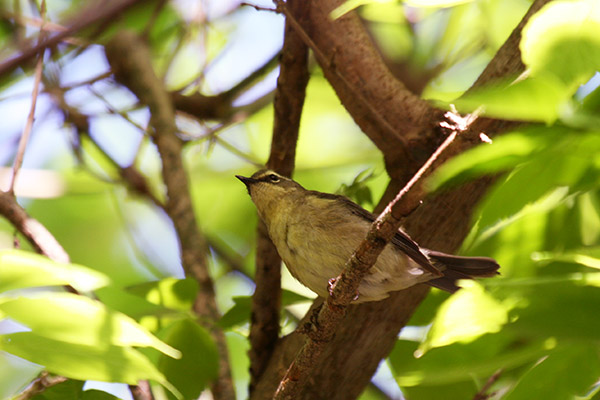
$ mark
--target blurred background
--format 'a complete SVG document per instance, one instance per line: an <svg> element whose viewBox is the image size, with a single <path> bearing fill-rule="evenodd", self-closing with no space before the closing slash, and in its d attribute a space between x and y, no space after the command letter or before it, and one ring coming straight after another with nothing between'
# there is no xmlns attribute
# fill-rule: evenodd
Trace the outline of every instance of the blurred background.
<svg viewBox="0 0 600 400"><path fill-rule="evenodd" d="M257 216L245 189L234 174L249 175L266 162L270 149L278 54L282 44L284 19L269 1L253 1L251 6L232 0L177 0L143 2L122 12L112 23L92 24L76 36L68 36L45 53L41 88L35 111L35 121L15 190L20 204L56 237L74 262L104 272L117 287L126 288L171 277L183 278L177 239L170 219L153 203L127 189L120 170L132 165L146 177L154 194L162 199L161 160L147 133L149 113L129 91L114 81L102 47L117 29L128 28L144 33L150 45L155 69L170 91L211 96L233 89L257 70L256 79L238 89L230 111L221 117L201 119L182 111L177 114L178 135L185 143L184 156L198 222L210 245L210 271L215 282L218 307L224 315L253 292L254 257ZM403 332L390 359L383 366L362 399L415 398L467 398L499 370L497 399L516 390L509 398L564 398L578 393L582 398L597 398L598 389L592 385L600 370L598 313L600 277L591 274L600 267L600 202L597 177L600 169L597 100L599 43L594 41L581 62L589 67L557 97L549 117L533 96L524 100L533 111L517 119L534 123L499 140L498 152L477 150L452 165L440 179L441 185L491 172L503 176L481 204L461 253L494 257L502 266L500 283L483 283L492 295L476 285L452 297L434 290ZM469 88L532 4L524 0L420 1L363 1L358 11L390 69L411 91L439 104L453 101ZM389 181L381 154L353 122L313 59L301 124L294 178L307 188L346 195L370 210L378 202ZM84 16L89 2L73 0L47 0L42 14L40 0L8 0L0 4L0 67L45 35L54 35ZM34 62L30 60L11 70L0 69L0 186L7 191L18 143L31 108ZM248 315L231 323L226 332L238 399L247 397L248 371ZM10 397L30 381L42 368L7 353L0 353L0 398ZM282 317L282 333L290 332L315 296L293 280L284 269L283 287L301 295ZM31 248L8 221L0 218L0 248ZM515 109L494 108L496 91L484 92L495 115L513 120ZM130 399L126 386L92 383L87 385ZM22 328L7 319L0 321L0 332L9 333ZM458 319L471 328L460 332L447 325ZM405 360L405 351L424 357ZM547 388L535 393L534 382ZM548 376L542 383L536 373Z"/></svg>

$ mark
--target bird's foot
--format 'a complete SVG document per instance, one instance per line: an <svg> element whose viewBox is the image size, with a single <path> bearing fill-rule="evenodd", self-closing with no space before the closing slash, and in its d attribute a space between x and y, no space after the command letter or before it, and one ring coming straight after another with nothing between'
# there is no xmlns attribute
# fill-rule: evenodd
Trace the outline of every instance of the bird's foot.
<svg viewBox="0 0 600 400"><path fill-rule="evenodd" d="M337 278L330 278L328 281L328 291L330 296L333 296L333 291L335 287L336 281L337 283Z"/></svg>
<svg viewBox="0 0 600 400"><path fill-rule="evenodd" d="M337 278L332 278L328 280L328 289L329 295L333 297L333 291L337 282ZM354 301L358 300L358 299L360 295L358 290L357 289L354 298L351 300Z"/></svg>

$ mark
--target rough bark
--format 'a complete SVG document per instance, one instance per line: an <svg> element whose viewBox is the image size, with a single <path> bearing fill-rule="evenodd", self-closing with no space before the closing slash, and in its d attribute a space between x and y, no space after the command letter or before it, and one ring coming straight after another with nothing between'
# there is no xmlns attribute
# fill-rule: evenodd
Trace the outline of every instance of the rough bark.
<svg viewBox="0 0 600 400"><path fill-rule="evenodd" d="M195 215L187 176L182 157L183 143L176 137L175 111L170 97L166 91L163 83L155 74L152 67L150 53L144 42L134 33L127 31L121 31L113 37L105 47L106 55L116 79L131 90L143 104L147 105L151 115L150 124L153 131L152 136L161 157L162 165L162 175L166 190L165 210L174 224L180 244L182 263L186 275L193 277L199 284L200 288L195 300L193 308L197 315L209 321L206 325L214 339L220 354L219 372L218 377L212 386L213 398L226 400L235 398L224 332L214 325L220 316L217 308L213 283L208 271L207 245L204 237L198 227Z"/></svg>
<svg viewBox="0 0 600 400"><path fill-rule="evenodd" d="M337 21L329 20L328 13L342 2L333 0L325 0L318 2L310 1L310 26L304 30L311 32L309 45L317 47L317 59L342 102L357 123L385 155L388 171L393 179L383 199L392 196L403 186L404 182L443 139L439 125L442 113L411 94L389 74L379 56L372 49L370 41L357 17L350 14ZM356 398L366 386L382 358L389 353L399 332L428 292L428 288L421 285L394 294L384 301L352 306L334 339L312 371L312 381L300 398L313 399L345 399ZM456 250L468 232L472 211L491 183L491 179L485 178L430 198L405 221L404 225L413 238L423 246L449 252ZM518 47L520 32L526 20L549 0L537 0L478 80L476 86L500 76L509 76L521 73L523 68ZM301 335L294 333L282 339L276 348L270 363L251 399L271 398L283 374L306 339ZM454 153L464 151L475 143L473 139L481 130L490 136L506 130L514 124L510 122L482 118L472 125L465 139L452 148ZM374 107L377 111L377 116L370 115Z"/></svg>
<svg viewBox="0 0 600 400"><path fill-rule="evenodd" d="M267 167L287 176L291 176L294 168L296 144L298 139L300 122L308 79L308 48L288 21L285 26L283 47L281 52L280 69L274 103L274 122L271 149ZM256 271L255 278L256 287L252 302L251 328L249 336L251 348L249 353L251 378L249 390L252 394L267 365L279 337L279 328L281 293L281 260L274 245L269 238L263 223L259 222L257 237ZM290 9L297 11L301 17L306 6L302 0L290 0L287 4Z"/></svg>

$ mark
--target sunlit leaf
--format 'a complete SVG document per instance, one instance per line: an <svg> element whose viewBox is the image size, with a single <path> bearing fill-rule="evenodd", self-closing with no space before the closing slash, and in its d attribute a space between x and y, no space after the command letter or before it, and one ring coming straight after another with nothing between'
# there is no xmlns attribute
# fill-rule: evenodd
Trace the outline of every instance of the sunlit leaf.
<svg viewBox="0 0 600 400"><path fill-rule="evenodd" d="M516 286L511 291L521 293L522 299L518 307L512 309L510 314L513 321L506 328L531 337L555 337L559 339L574 340L581 342L600 340L600 320L595 316L600 308L600 291L598 273L568 275L544 282L541 278L531 279L529 283L515 281Z"/></svg>
<svg viewBox="0 0 600 400"><path fill-rule="evenodd" d="M82 390L85 382L72 379L70 379L62 383L47 388L42 392L31 399L34 400L63 400L67 399L88 400L117 400L118 398L104 391L94 389Z"/></svg>
<svg viewBox="0 0 600 400"><path fill-rule="evenodd" d="M330 13L330 18L334 20L341 17L345 14L363 5L375 3L387 3L393 0L346 0L343 4L339 6Z"/></svg>
<svg viewBox="0 0 600 400"><path fill-rule="evenodd" d="M128 292L141 296L151 303L176 310L187 311L191 309L199 289L197 281L189 278L185 279L180 279L169 277L159 281L147 282L128 288Z"/></svg>
<svg viewBox="0 0 600 400"><path fill-rule="evenodd" d="M421 354L417 351L418 343L398 340L389 358L393 374L400 386L405 387L435 385L446 385L461 382L471 382L474 377L486 379L500 368L509 370L529 363L547 354L550 349L542 342L522 343L508 335L485 335L470 343L455 343L451 345L434 349L417 358L413 354Z"/></svg>
<svg viewBox="0 0 600 400"><path fill-rule="evenodd" d="M238 297L233 297L234 305L223 315L219 321L219 326L225 329L248 322L250 318L252 299L250 296L236 296Z"/></svg>
<svg viewBox="0 0 600 400"><path fill-rule="evenodd" d="M562 80L565 84L573 89L588 80L600 67L600 37L598 33L600 29L600 4L595 0L581 0L577 1L558 1L549 3L531 18L523 29L521 47L523 61L528 67L533 77L551 74Z"/></svg>
<svg viewBox="0 0 600 400"><path fill-rule="evenodd" d="M509 120L515 120L552 123L558 119L565 104L572 94L572 89L568 89L562 82L552 76L530 77L513 83L513 79L488 85L468 92L463 96L453 102L460 112L472 112L480 109L483 115Z"/></svg>
<svg viewBox="0 0 600 400"><path fill-rule="evenodd" d="M121 312L137 320L144 316L152 315L155 316L164 316L177 314L178 312L174 310L152 303L141 297L130 293L123 289L113 286L107 286L94 292L99 299L107 306L113 309Z"/></svg>
<svg viewBox="0 0 600 400"><path fill-rule="evenodd" d="M531 368L517 384L515 388L502 399L509 400L528 400L533 398L548 399L573 399L575 395L584 396L597 381L600 374L600 353L596 345L588 345L572 344L552 353Z"/></svg>
<svg viewBox="0 0 600 400"><path fill-rule="evenodd" d="M40 293L30 298L22 297L0 303L0 310L13 319L25 325L38 335L51 339L77 344L92 346L147 346L152 347L172 357L182 356L179 351L161 341L129 317L123 314L109 310L101 303L82 296L66 293Z"/></svg>
<svg viewBox="0 0 600 400"><path fill-rule="evenodd" d="M507 170L529 159L530 155L543 149L548 145L549 137L538 130L532 130L523 132L517 131L503 135L493 140L491 144L483 143L453 158L441 166L430 179L428 183L430 190L436 190L443 186L448 186L486 174L496 173Z"/></svg>
<svg viewBox="0 0 600 400"><path fill-rule="evenodd" d="M122 382L133 384L142 379L151 379L162 383L166 381L164 377L149 360L136 350L128 347L107 346L103 347L78 344L59 341L40 336L32 332L23 332L6 335L0 335L0 349L7 352L44 366L49 371L56 374L80 380L94 380L112 382Z"/></svg>
<svg viewBox="0 0 600 400"><path fill-rule="evenodd" d="M485 229L505 219L527 211L527 207L534 207L538 210L548 210L560 204L566 196L578 190L588 190L593 181L592 177L597 176L596 156L600 149L600 135L593 133L585 134L565 132L562 138L552 135L557 140L543 150L532 155L528 161L521 164L512 172L506 180L500 182L488 192L487 197L480 206L485 210L479 222L481 229ZM553 133L560 133L560 129Z"/></svg>
<svg viewBox="0 0 600 400"><path fill-rule="evenodd" d="M588 246L596 244L600 242L600 202L597 195L587 192L578 197L578 202L581 225L581 235L583 244Z"/></svg>
<svg viewBox="0 0 600 400"><path fill-rule="evenodd" d="M475 281L462 281L460 290L443 303L440 307L425 341L418 350L423 353L431 348L445 346L456 342L467 343L487 333L498 332L508 321L508 313L513 306L510 302L501 303L493 297L485 292L483 287Z"/></svg>
<svg viewBox="0 0 600 400"><path fill-rule="evenodd" d="M109 278L104 274L86 267L74 264L67 264L55 262L43 256L19 250L7 249L0 251L0 292L16 289L31 287L46 286L69 285L82 292L88 292L109 284Z"/></svg>
<svg viewBox="0 0 600 400"><path fill-rule="evenodd" d="M159 369L164 373L167 378L183 395L187 399L197 398L208 383L215 379L218 375L219 356L216 346L209 333L194 321L190 319L183 319L168 327L161 335L165 342L180 349L183 356L177 360L169 357L161 356L158 362Z"/></svg>
<svg viewBox="0 0 600 400"><path fill-rule="evenodd" d="M407 0L403 1L409 6L418 7L431 7L442 8L451 7L470 2L474 0Z"/></svg>
<svg viewBox="0 0 600 400"><path fill-rule="evenodd" d="M588 248L580 249L574 252L555 253L551 252L539 252L532 254L532 258L537 261L546 263L560 261L580 264L591 268L600 269L600 248L596 247L592 248Z"/></svg>

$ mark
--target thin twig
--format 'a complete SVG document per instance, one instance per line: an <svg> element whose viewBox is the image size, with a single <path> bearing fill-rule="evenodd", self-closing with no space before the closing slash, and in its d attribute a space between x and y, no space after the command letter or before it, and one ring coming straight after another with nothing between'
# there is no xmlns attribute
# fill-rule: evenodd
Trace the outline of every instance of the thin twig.
<svg viewBox="0 0 600 400"><path fill-rule="evenodd" d="M62 86L61 89L66 92L75 88L83 86L91 85L101 80L103 80L111 76L113 72L109 71L108 71L83 81L74 83L70 85Z"/></svg>
<svg viewBox="0 0 600 400"><path fill-rule="evenodd" d="M51 376L45 371L41 373L40 377L36 379L22 392L13 399L16 400L26 400L31 398L42 392L48 388L61 383L65 382L67 378L60 376Z"/></svg>
<svg viewBox="0 0 600 400"><path fill-rule="evenodd" d="M12 224L32 245L38 252L55 261L69 263L69 256L58 242L48 230L39 222L29 216L12 195L4 191L0 191L0 214L6 217Z"/></svg>
<svg viewBox="0 0 600 400"><path fill-rule="evenodd" d="M265 11L269 12L280 13L280 12L281 11L276 8L272 8L264 7L246 2L242 2L241 4L240 2L240 7L245 6L251 7L258 11Z"/></svg>
<svg viewBox="0 0 600 400"><path fill-rule="evenodd" d="M499 369L493 374L490 377L482 387L475 395L472 400L486 400L490 398L494 394L489 394L487 393L492 386L500 377L503 372L503 369Z"/></svg>
<svg viewBox="0 0 600 400"><path fill-rule="evenodd" d="M96 90L91 87L89 89L92 94L104 104L110 114L117 115L121 117L135 127L141 132L145 135L147 133L145 128L131 119L126 111L122 111L118 110L112 106L108 100L100 93Z"/></svg>
<svg viewBox="0 0 600 400"><path fill-rule="evenodd" d="M14 190L18 174L23 162L24 155L34 122L35 112L41 79L42 79L44 51L42 51L38 56L35 69L33 90L30 109L24 130L19 142L17 153L13 165L13 170L8 191L12 195L14 195ZM45 36L43 31L46 8L46 4L45 0L42 0L40 7L40 14L43 22L40 28L41 31L39 41L43 41Z"/></svg>
<svg viewBox="0 0 600 400"><path fill-rule="evenodd" d="M309 376L314 364L318 361L326 345L330 341L345 315L347 307L355 297L360 283L369 270L376 261L378 256L399 228L402 217L408 215L421 201L423 194L422 184L424 176L428 173L432 166L455 139L457 135L468 128L465 121L472 122L475 118L459 118L454 115L447 115L455 124L450 126L452 131L445 140L434 152L409 182L405 185L374 222L365 238L350 258L340 276L336 278L331 295L320 310L314 330L308 332L308 339L288 369L275 394L274 399L293 399L298 398L308 381Z"/></svg>
<svg viewBox="0 0 600 400"><path fill-rule="evenodd" d="M66 30L57 33L46 38L33 47L23 49L19 55L8 60L0 64L0 76L10 73L26 61L35 56L41 51L58 43L64 39L97 22L114 17L140 1L141 0L113 0L112 2L98 1L93 5L83 11L73 19L73 23L68 26Z"/></svg>

